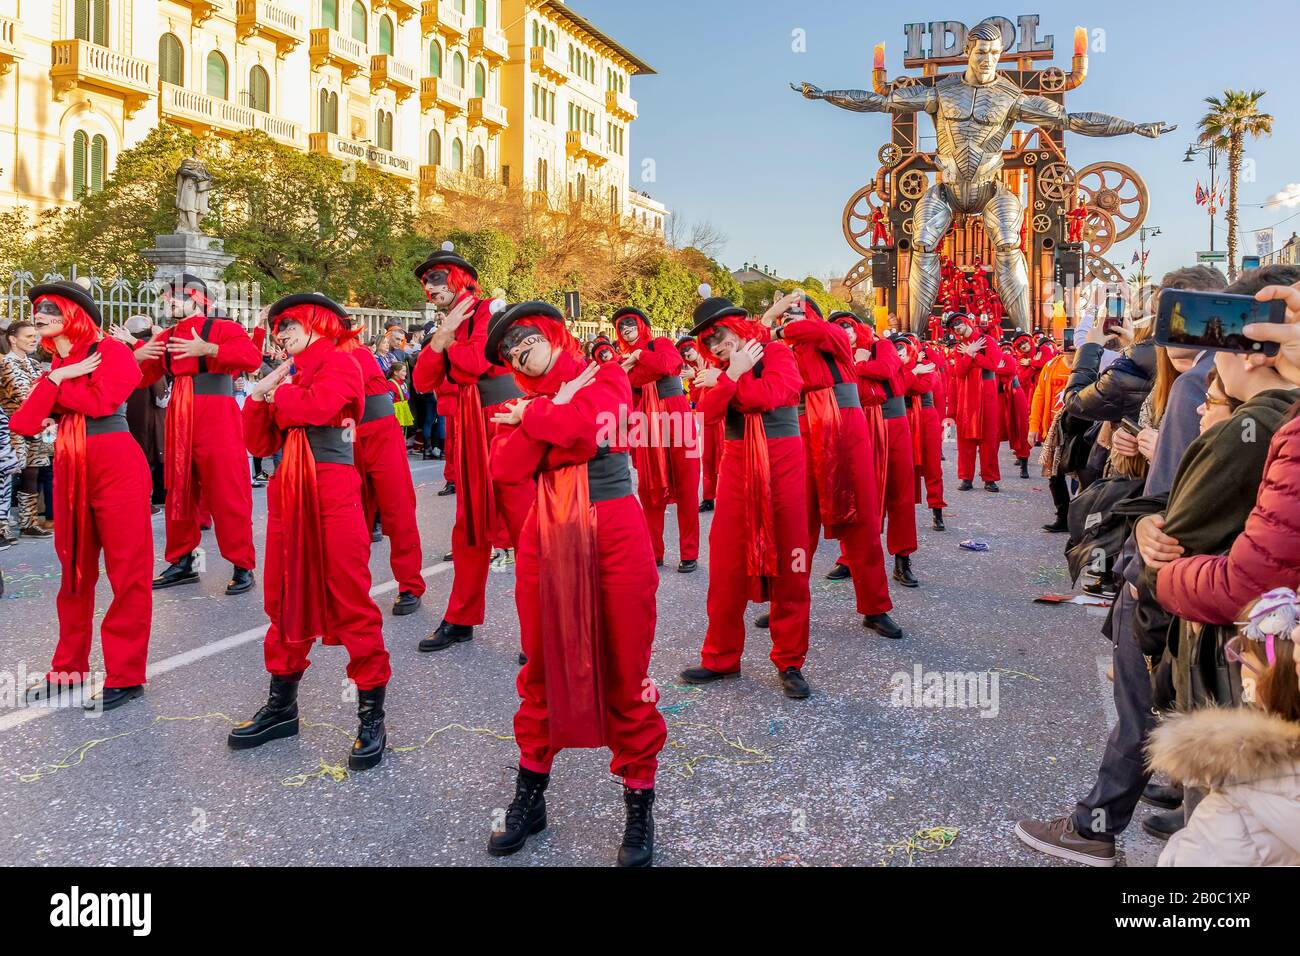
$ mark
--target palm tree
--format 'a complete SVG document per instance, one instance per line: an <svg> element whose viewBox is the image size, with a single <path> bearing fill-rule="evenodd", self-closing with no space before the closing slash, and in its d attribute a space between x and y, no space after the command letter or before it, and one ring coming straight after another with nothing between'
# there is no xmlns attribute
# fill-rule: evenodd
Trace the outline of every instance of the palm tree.
<svg viewBox="0 0 1300 956"><path fill-rule="evenodd" d="M1210 109L1198 124L1200 129L1199 142L1227 151L1229 159L1228 253L1228 273L1230 281L1235 280L1237 271L1238 219L1238 186L1246 136L1254 138L1271 135L1274 117L1259 110L1259 101L1266 92L1261 90L1249 91L1226 90L1221 98L1213 96L1204 99Z"/></svg>

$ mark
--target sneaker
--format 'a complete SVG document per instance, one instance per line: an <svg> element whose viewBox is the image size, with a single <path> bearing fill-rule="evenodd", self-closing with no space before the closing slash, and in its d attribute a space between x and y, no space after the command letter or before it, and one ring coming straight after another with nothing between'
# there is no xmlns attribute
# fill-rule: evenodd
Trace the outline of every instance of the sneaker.
<svg viewBox="0 0 1300 956"><path fill-rule="evenodd" d="M1095 867L1111 867L1115 865L1115 842L1084 837L1077 832L1072 814L1051 821L1027 820L1018 821L1014 829L1016 836L1029 847L1052 856Z"/></svg>

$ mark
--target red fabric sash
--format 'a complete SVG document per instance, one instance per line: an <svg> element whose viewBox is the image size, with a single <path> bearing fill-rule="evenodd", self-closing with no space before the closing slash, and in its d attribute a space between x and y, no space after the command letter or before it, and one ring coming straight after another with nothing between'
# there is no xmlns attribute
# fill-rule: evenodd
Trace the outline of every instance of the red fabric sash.
<svg viewBox="0 0 1300 956"><path fill-rule="evenodd" d="M918 505L922 499L922 456L923 452L922 431L922 417L921 396L914 396L908 400L907 409L907 416L912 438L914 461L914 479L915 501Z"/></svg>
<svg viewBox="0 0 1300 956"><path fill-rule="evenodd" d="M288 430L281 465L275 477L279 495L283 570L281 581L279 629L287 641L308 642L325 635L326 627L324 610L326 605L325 558L321 525L315 461L304 428L296 427ZM336 637L326 637L325 643L340 643Z"/></svg>
<svg viewBox="0 0 1300 956"><path fill-rule="evenodd" d="M867 420L868 434L874 453L877 504L876 513L883 518L885 507L885 497L887 482L888 456L888 435L881 405L865 406L863 410Z"/></svg>
<svg viewBox="0 0 1300 956"><path fill-rule="evenodd" d="M838 538L845 527L857 520L857 505L850 464L845 444L842 416L832 388L825 388L807 392L804 396L814 477L818 495L821 520L828 538Z"/></svg>
<svg viewBox="0 0 1300 956"><path fill-rule="evenodd" d="M55 445L54 478L55 493L63 497L66 512L72 520L66 535L66 561L72 569L72 595L80 595L85 585L81 559L91 520L89 502L87 438L84 415L69 412L60 417Z"/></svg>
<svg viewBox="0 0 1300 956"><path fill-rule="evenodd" d="M457 494L464 510L467 542L470 547L489 546L491 517L495 510L495 501L489 468L489 451L487 437L487 420L484 413L477 384L459 385L457 415Z"/></svg>
<svg viewBox="0 0 1300 956"><path fill-rule="evenodd" d="M186 375L179 375L174 378L172 392L165 421L165 480L167 517L174 521L184 521L193 518L197 508L192 481L193 461L192 456L194 417L193 377Z"/></svg>
<svg viewBox="0 0 1300 956"><path fill-rule="evenodd" d="M778 574L778 552L775 536L775 520L772 499L769 450L761 413L746 413L744 431L744 494L745 510L748 526L746 560L748 579L748 596L750 601L763 603L769 599L769 581Z"/></svg>
<svg viewBox="0 0 1300 956"><path fill-rule="evenodd" d="M958 381L957 409L958 436L965 439L977 439L983 436L983 406L985 382L982 376L982 370L972 363L969 372Z"/></svg>
<svg viewBox="0 0 1300 956"><path fill-rule="evenodd" d="M537 484L536 514L539 538L539 601L550 742L553 748L603 746L607 743L602 658L604 639L600 601L595 509L589 501L586 462L540 473Z"/></svg>
<svg viewBox="0 0 1300 956"><path fill-rule="evenodd" d="M640 410L646 418L646 441L636 448L636 466L641 486L641 499L646 506L666 505L671 499L671 485L669 459L665 445L663 405L654 383L642 387Z"/></svg>

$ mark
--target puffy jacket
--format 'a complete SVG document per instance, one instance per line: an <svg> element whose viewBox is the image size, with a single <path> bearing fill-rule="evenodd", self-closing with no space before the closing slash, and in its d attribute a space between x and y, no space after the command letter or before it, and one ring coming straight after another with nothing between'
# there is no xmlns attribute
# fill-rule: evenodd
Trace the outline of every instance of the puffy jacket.
<svg viewBox="0 0 1300 956"><path fill-rule="evenodd" d="M1248 707L1229 709L1209 708L1170 717L1150 733L1147 748L1151 768L1185 784L1210 788L1210 792L1196 807L1186 827L1173 835L1160 856L1158 866L1300 866L1300 724Z"/></svg>
<svg viewBox="0 0 1300 956"><path fill-rule="evenodd" d="M1055 419L1057 400L1067 384L1072 372L1069 362L1070 356L1063 353L1050 359L1040 372L1034 389L1028 431L1045 439Z"/></svg>
<svg viewBox="0 0 1300 956"><path fill-rule="evenodd" d="M1156 598L1173 615L1204 624L1231 624L1250 601L1274 587L1296 588L1300 583L1300 417L1295 417L1278 431L1272 440L1255 504L1242 531L1226 555L1201 555L1177 559L1159 570L1156 581Z"/></svg>
<svg viewBox="0 0 1300 956"><path fill-rule="evenodd" d="M1064 408L1076 417L1095 422L1116 422L1125 417L1137 420L1142 405L1155 382L1156 348L1154 339L1146 339L1126 349L1105 371L1098 372L1103 351L1102 346L1087 342L1079 348L1064 396Z"/></svg>

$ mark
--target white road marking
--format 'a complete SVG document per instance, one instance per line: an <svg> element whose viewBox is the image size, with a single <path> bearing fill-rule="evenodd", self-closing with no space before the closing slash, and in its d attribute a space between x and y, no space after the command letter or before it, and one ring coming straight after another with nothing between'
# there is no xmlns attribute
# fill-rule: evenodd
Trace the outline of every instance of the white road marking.
<svg viewBox="0 0 1300 956"><path fill-rule="evenodd" d="M266 625L261 625L217 640L149 664L147 668L147 677L153 678L226 651L263 638L266 632ZM60 712L60 708L37 706L24 706L18 710L0 717L0 732L13 729L36 719ZM441 562L421 570L422 577L429 578L451 569L453 565L449 562ZM370 589L370 597L377 597L397 589L398 583L395 579ZM92 695L100 690L102 682L97 681L92 689Z"/></svg>

